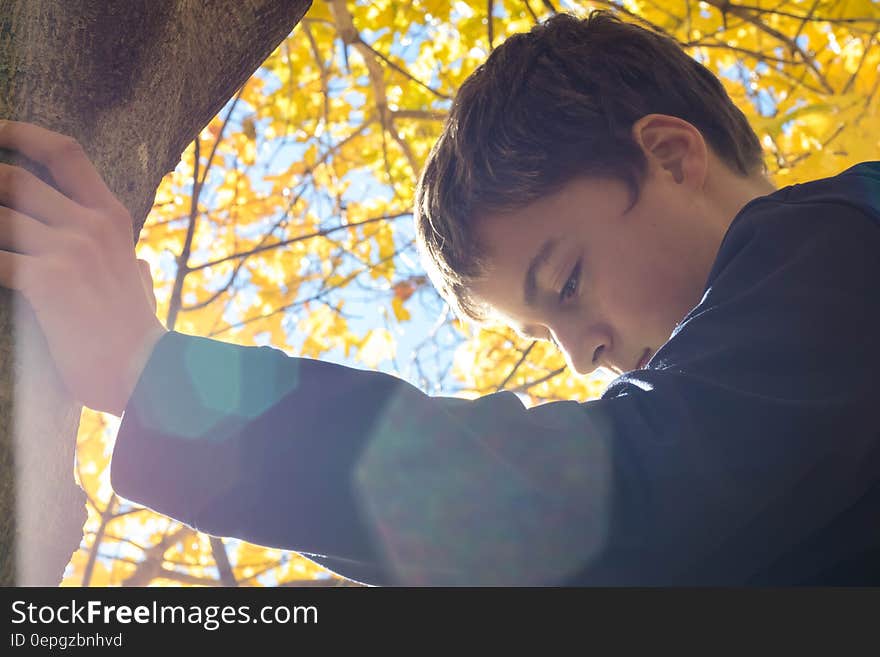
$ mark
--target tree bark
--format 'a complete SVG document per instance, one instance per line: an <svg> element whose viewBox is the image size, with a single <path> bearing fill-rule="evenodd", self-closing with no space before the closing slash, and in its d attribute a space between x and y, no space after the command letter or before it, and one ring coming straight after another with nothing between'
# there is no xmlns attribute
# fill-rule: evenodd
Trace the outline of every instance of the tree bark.
<svg viewBox="0 0 880 657"><path fill-rule="evenodd" d="M33 122L78 139L110 187L131 212L137 237L150 209L160 180L178 164L181 152L300 21L312 0L129 0L114 3L97 0L0 0L0 118ZM79 548L86 513L84 492L74 483L74 451L81 407L72 400L60 382L33 314L20 296L0 288L0 585L58 585L72 554ZM0 161L16 162L51 182L45 170L0 149Z"/></svg>

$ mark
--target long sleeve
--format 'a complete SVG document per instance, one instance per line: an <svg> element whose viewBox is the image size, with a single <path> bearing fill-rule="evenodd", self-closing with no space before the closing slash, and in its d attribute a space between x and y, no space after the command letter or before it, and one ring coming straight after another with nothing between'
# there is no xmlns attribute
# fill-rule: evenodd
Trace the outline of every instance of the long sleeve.
<svg viewBox="0 0 880 657"><path fill-rule="evenodd" d="M111 484L119 494L212 535L235 537L271 547L299 550L334 571L365 583L389 584L356 505L351 474L377 416L395 394L418 397L424 395L401 380L379 373L352 369L311 359L293 358L271 347L245 347L170 331L157 342L124 413L112 457Z"/></svg>
<svg viewBox="0 0 880 657"><path fill-rule="evenodd" d="M347 578L378 585L585 585L849 583L847 577L862 578L880 550L880 525L869 512L880 505L880 422L877 417L880 319L880 231L860 211L833 205L834 223L793 204L758 203L729 230L700 304L683 320L646 369L619 377L600 400L555 402L527 408L509 391L471 400L429 396L396 377L288 355L269 347L242 347L171 331L157 343L123 416L112 460L112 485L119 494L209 533L299 551Z"/></svg>
<svg viewBox="0 0 880 657"><path fill-rule="evenodd" d="M570 552L575 542L597 543L601 536L589 528L591 511L572 502L590 498L599 509L607 492L605 448L601 440L581 440L590 433L578 403L569 402L527 411L511 392L471 401L448 397L430 397L404 381L382 373L353 369L312 359L292 358L270 347L244 347L170 331L157 343L123 416L112 459L111 480L117 493L210 534L237 537L262 545L297 550L338 573L371 584L439 582L466 583L461 574L500 583L514 571L540 577L543 558L524 548L549 525L556 528L542 539L549 559L544 567L556 572L560 561L580 561L581 555ZM423 553L410 573L405 571L410 549ZM508 544L512 560L492 558ZM537 458L530 471L517 471L531 455ZM543 442L548 429L556 434L559 440ZM409 526L407 535L395 532L403 523ZM587 522L569 523L573 513ZM608 430L596 430L595 436L608 436ZM396 550L385 555L382 545Z"/></svg>

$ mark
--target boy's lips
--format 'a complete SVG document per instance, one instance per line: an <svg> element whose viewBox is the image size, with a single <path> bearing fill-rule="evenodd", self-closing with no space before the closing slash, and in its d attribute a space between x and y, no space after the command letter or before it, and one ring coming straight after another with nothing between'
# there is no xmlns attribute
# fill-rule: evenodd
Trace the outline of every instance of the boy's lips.
<svg viewBox="0 0 880 657"><path fill-rule="evenodd" d="M636 369L640 369L644 368L648 361L650 360L651 352L650 348L647 348L644 352L641 358L637 364Z"/></svg>

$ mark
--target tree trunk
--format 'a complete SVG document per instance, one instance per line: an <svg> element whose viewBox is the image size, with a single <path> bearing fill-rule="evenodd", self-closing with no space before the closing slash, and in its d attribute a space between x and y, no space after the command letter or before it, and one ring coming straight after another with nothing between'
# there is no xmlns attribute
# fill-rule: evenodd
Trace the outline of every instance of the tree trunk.
<svg viewBox="0 0 880 657"><path fill-rule="evenodd" d="M160 180L177 165L181 152L299 22L312 0L128 0L119 3L102 0L0 0L0 118L33 122L78 139L110 187L131 212L136 237L150 209ZM74 448L81 408L67 395L50 360L45 342L26 301L0 288L0 585L58 585L72 554L79 548L86 513L84 492L74 483ZM22 163L7 151L0 151L0 161ZM27 163L28 168L49 181L46 171Z"/></svg>

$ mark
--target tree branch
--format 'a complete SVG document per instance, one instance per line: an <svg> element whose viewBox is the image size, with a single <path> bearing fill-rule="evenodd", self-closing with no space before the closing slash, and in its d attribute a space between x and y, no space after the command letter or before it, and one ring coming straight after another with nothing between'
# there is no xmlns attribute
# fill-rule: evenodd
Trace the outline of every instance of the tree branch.
<svg viewBox="0 0 880 657"><path fill-rule="evenodd" d="M358 222L344 224L321 230L269 244L256 247L247 251L233 254L191 267L190 272L196 271L238 258L245 258L273 249L301 241L331 234L344 229L365 225L385 220L394 220L411 215L410 210L393 215L385 215L371 218Z"/></svg>
<svg viewBox="0 0 880 657"><path fill-rule="evenodd" d="M223 540L219 537L211 536L210 541L212 552L218 571L222 585L228 587L236 587L238 584L230 564Z"/></svg>
<svg viewBox="0 0 880 657"><path fill-rule="evenodd" d="M819 69L817 63L813 57L808 54L791 38L765 23L747 10L732 4L727 0L704 0L709 4L717 8L724 16L728 12L741 18L763 32L777 39L787 47L790 52L797 53L813 73L826 93L833 94L833 89Z"/></svg>
<svg viewBox="0 0 880 657"><path fill-rule="evenodd" d="M546 375L532 381L525 383L509 390L512 392L525 392L530 388L556 377L561 374L566 370L567 366L564 366L552 371Z"/></svg>
<svg viewBox="0 0 880 657"><path fill-rule="evenodd" d="M89 553L88 560L84 569L81 586L88 587L90 584L99 550L102 541L108 524L113 518L118 498L113 492L106 508L101 513L101 522L94 538L92 547Z"/></svg>
<svg viewBox="0 0 880 657"><path fill-rule="evenodd" d="M243 326L256 321L270 317L280 312L283 312L297 306L306 304L311 301L316 301L320 300L333 290L341 288L348 284L352 280L369 269L368 267L364 267L350 274L337 284L323 289L313 296L305 299L301 299L279 307L267 313L248 318L230 325L222 329L210 332L206 337L212 337ZM416 240L412 239L389 255L382 258L377 262L372 264L372 268L398 256L403 251L411 246Z"/></svg>
<svg viewBox="0 0 880 657"><path fill-rule="evenodd" d="M494 48L494 34L493 11L494 0L487 0L487 34L490 53Z"/></svg>
<svg viewBox="0 0 880 657"><path fill-rule="evenodd" d="M537 342L537 340L533 340L525 350L523 351L519 360L509 372L505 378L496 388L495 392L498 392L504 389L507 384L512 378L520 367L525 361Z"/></svg>
<svg viewBox="0 0 880 657"><path fill-rule="evenodd" d="M165 552L175 544L195 534L194 530L185 525L180 525L174 532L165 535L161 541L145 550L144 560L138 563L136 570L123 582L123 586L145 586L158 576L164 576L162 564Z"/></svg>

